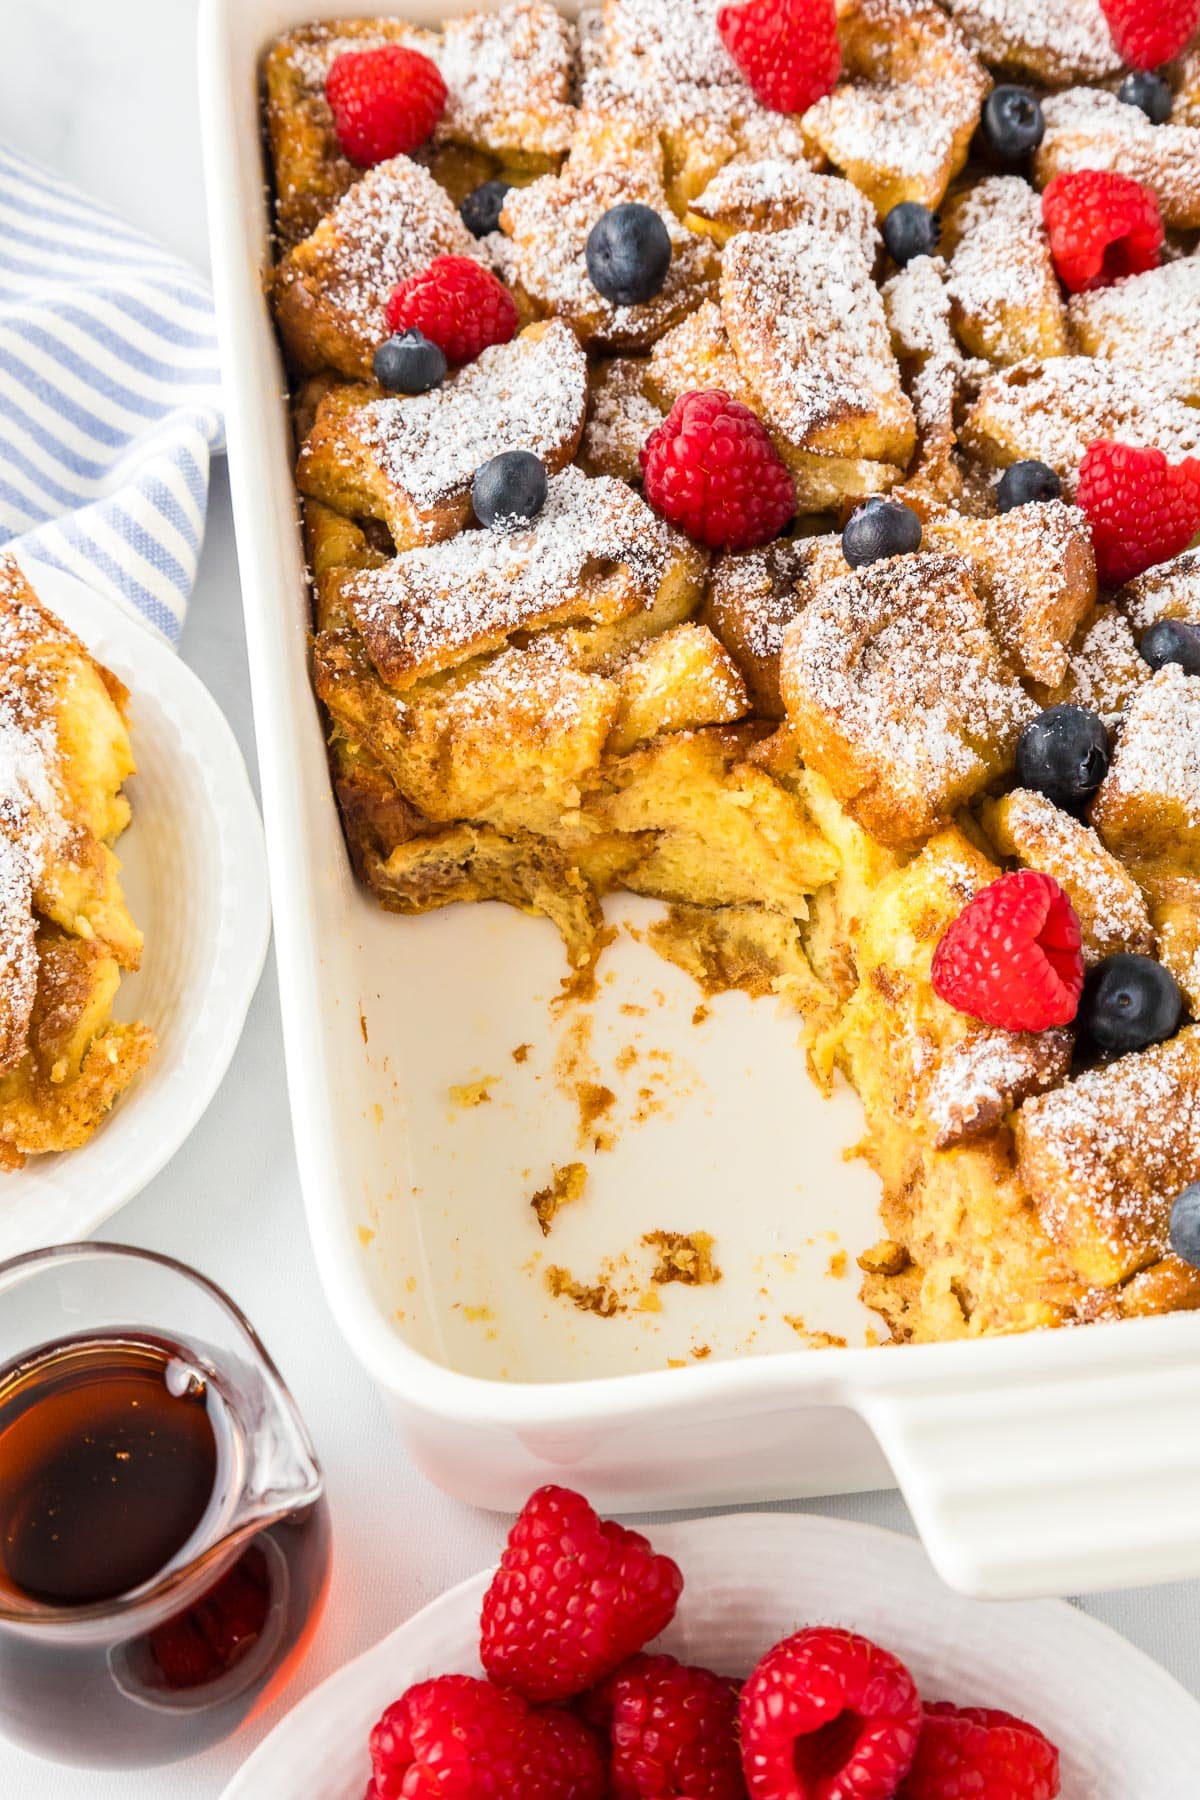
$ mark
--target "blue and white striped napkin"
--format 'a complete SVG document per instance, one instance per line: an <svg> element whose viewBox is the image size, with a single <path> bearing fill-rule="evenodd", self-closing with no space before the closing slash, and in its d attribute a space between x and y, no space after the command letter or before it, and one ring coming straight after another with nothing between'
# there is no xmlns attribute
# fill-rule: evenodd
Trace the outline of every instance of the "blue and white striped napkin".
<svg viewBox="0 0 1200 1800"><path fill-rule="evenodd" d="M0 543L80 577L136 614L175 645L179 638L203 537L211 456L225 446L218 355L211 297L199 276L144 235L20 154L0 145Z"/></svg>

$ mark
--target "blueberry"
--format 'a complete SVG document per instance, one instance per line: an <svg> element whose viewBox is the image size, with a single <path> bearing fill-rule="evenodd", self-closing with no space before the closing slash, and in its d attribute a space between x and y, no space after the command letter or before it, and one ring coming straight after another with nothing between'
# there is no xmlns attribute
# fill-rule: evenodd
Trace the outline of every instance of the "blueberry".
<svg viewBox="0 0 1200 1800"><path fill-rule="evenodd" d="M645 205L631 202L618 205L606 212L591 229L586 244L586 259L589 276L597 291L616 306L632 306L653 299L664 287L672 260L672 245L666 224L657 211Z"/></svg>
<svg viewBox="0 0 1200 1800"><path fill-rule="evenodd" d="M1185 674L1192 676L1200 675L1200 627L1180 620L1164 619L1158 621L1147 630L1140 641L1140 653L1151 668L1157 670L1168 664L1178 665Z"/></svg>
<svg viewBox="0 0 1200 1800"><path fill-rule="evenodd" d="M886 215L882 228L885 245L893 260L900 266L904 266L917 257L933 255L940 240L941 226L938 216L923 205L914 201L905 201L894 206Z"/></svg>
<svg viewBox="0 0 1200 1800"><path fill-rule="evenodd" d="M1098 714L1076 705L1062 703L1045 710L1022 730L1017 749L1017 772L1020 785L1043 794L1064 811L1077 812L1096 791L1108 772L1109 758L1108 731Z"/></svg>
<svg viewBox="0 0 1200 1800"><path fill-rule="evenodd" d="M918 551L922 540L922 523L916 512L903 503L880 496L873 496L855 510L848 521L842 535L842 552L848 564L855 569L886 558Z"/></svg>
<svg viewBox="0 0 1200 1800"><path fill-rule="evenodd" d="M1182 1190L1175 1200L1170 1215L1169 1238L1170 1247L1174 1254L1194 1268L1200 1268L1200 1182L1193 1182Z"/></svg>
<svg viewBox="0 0 1200 1800"><path fill-rule="evenodd" d="M1044 115L1039 101L1029 89L1013 85L1000 85L993 90L984 105L982 115L982 131L985 144L993 159L1002 165L1018 165L1042 143L1045 130Z"/></svg>
<svg viewBox="0 0 1200 1800"><path fill-rule="evenodd" d="M439 386L447 373L447 359L440 347L425 337L419 330L412 328L385 341L375 352L373 366L376 379L389 391L411 395L423 393Z"/></svg>
<svg viewBox="0 0 1200 1800"><path fill-rule="evenodd" d="M1172 92L1167 82L1158 74L1148 71L1135 71L1126 77L1119 90L1118 97L1121 101L1140 109L1154 125L1164 124L1170 117L1173 104Z"/></svg>
<svg viewBox="0 0 1200 1800"><path fill-rule="evenodd" d="M1184 1016L1184 999L1176 980L1162 964L1147 956L1119 952L1104 959L1090 971L1085 981L1077 1022L1081 1033L1102 1052L1120 1054L1137 1051L1171 1037L1177 1031Z"/></svg>
<svg viewBox="0 0 1200 1800"><path fill-rule="evenodd" d="M1006 513L1021 506L1046 503L1061 498L1062 483L1055 471L1046 464L1034 459L1016 461L1005 471L997 488L997 502L999 513Z"/></svg>
<svg viewBox="0 0 1200 1800"><path fill-rule="evenodd" d="M499 230L500 216L506 196L513 184L500 179L493 179L482 184L466 196L459 208L460 215L467 228L476 239Z"/></svg>
<svg viewBox="0 0 1200 1800"><path fill-rule="evenodd" d="M540 513L545 503L548 485L546 469L538 457L529 451L515 450L500 453L481 465L473 478L472 503L476 518L484 526L501 531L517 528Z"/></svg>

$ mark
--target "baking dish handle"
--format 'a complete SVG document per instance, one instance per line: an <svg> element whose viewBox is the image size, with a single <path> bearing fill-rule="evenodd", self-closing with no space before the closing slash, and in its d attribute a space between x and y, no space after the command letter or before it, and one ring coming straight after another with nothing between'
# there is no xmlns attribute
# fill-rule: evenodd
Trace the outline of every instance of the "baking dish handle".
<svg viewBox="0 0 1200 1800"><path fill-rule="evenodd" d="M881 1386L858 1399L858 1408L880 1440L933 1564L951 1588L984 1598L1014 1598L1141 1585L1200 1576L1200 1351L1191 1317L1090 1328L1074 1335L1066 1358L1034 1359L1002 1378ZM1097 1331L1105 1337L1103 1356L1093 1359L1083 1341Z"/></svg>

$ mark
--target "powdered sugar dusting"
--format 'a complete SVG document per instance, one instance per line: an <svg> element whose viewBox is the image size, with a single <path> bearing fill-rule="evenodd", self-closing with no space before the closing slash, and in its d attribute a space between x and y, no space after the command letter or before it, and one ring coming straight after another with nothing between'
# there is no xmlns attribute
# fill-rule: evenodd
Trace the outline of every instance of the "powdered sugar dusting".
<svg viewBox="0 0 1200 1800"><path fill-rule="evenodd" d="M1192 1027L1170 1042L1086 1072L1053 1093L1026 1102L1019 1115L1018 1136L1021 1169L1048 1229L1057 1239L1078 1243L1098 1239L1126 1273L1165 1253L1171 1205L1181 1189L1200 1174L1200 1031Z"/></svg>
<svg viewBox="0 0 1200 1800"><path fill-rule="evenodd" d="M1151 570L1127 584L1118 597L1118 604L1134 630L1140 634L1161 619L1170 618L1200 625L1200 549L1185 552L1176 558Z"/></svg>
<svg viewBox="0 0 1200 1800"><path fill-rule="evenodd" d="M1096 803L1101 810L1121 795L1170 809L1191 831L1200 828L1200 679L1184 675L1177 665L1168 665L1158 671L1131 701L1107 778Z"/></svg>
<svg viewBox="0 0 1200 1800"><path fill-rule="evenodd" d="M849 764L858 771L860 788L877 792L878 830L898 813L911 820L916 830L896 835L922 835L986 780L996 762L1011 753L1022 726L1037 710L998 655L963 558L941 553L921 553L871 565L821 589L786 635L782 668L783 695L807 759L837 786Z"/></svg>
<svg viewBox="0 0 1200 1800"><path fill-rule="evenodd" d="M1056 699L1068 700L1097 712L1111 725L1121 716L1135 693L1150 679L1151 671L1140 654L1126 618L1109 605L1099 609L1078 645L1071 651L1065 684Z"/></svg>
<svg viewBox="0 0 1200 1800"><path fill-rule="evenodd" d="M1200 410L1187 406L1170 385L1106 360L1068 356L1015 366L991 377L983 385L964 432L968 447L992 448L1001 464L1023 457L1044 460L1066 479L1069 490L1088 446L1099 438L1112 438L1134 445L1160 447L1173 461L1200 450Z"/></svg>
<svg viewBox="0 0 1200 1800"><path fill-rule="evenodd" d="M1016 176L998 176L982 180L955 205L950 218L954 245L949 261L947 288L961 326L969 328L969 347L997 356L1002 351L1004 361L1065 347L1060 294L1038 197L1025 180ZM981 333L988 341L985 345L974 342Z"/></svg>
<svg viewBox="0 0 1200 1800"><path fill-rule="evenodd" d="M1109 358L1163 382L1178 393L1200 401L1200 257L1193 255L1125 280L1109 288L1074 296L1069 305L1069 319L1080 348L1090 355Z"/></svg>
<svg viewBox="0 0 1200 1800"><path fill-rule="evenodd" d="M513 265L518 282L539 307L569 321L580 334L619 347L642 347L666 330L708 292L712 247L687 230L671 212L662 183L661 155L638 138L614 139L593 120L585 119L562 176L547 176L507 196L501 223L514 242ZM594 225L611 207L635 201L653 208L660 216L672 244L672 259L661 292L642 304L617 305L603 296L591 281L586 258L587 239Z"/></svg>
<svg viewBox="0 0 1200 1800"><path fill-rule="evenodd" d="M1118 171L1144 183L1155 190L1167 225L1184 227L1200 223L1200 128L1170 123L1156 127L1138 107L1121 102L1115 94L1099 88L1076 87L1046 98L1043 106L1047 132L1035 160L1035 170L1040 186L1062 172L1093 168Z"/></svg>
<svg viewBox="0 0 1200 1800"><path fill-rule="evenodd" d="M466 531L448 542L403 553L383 567L358 574L347 590L368 650L386 680L397 684L460 662L466 656L497 646L514 633L581 618L613 619L637 608L652 608L678 539L626 483L610 478L591 479L574 467L551 479L543 511L528 529Z"/></svg>
<svg viewBox="0 0 1200 1800"><path fill-rule="evenodd" d="M423 166L402 155L373 167L342 198L309 239L292 251L280 266L278 281L283 288L295 279L310 287L323 307L340 316L339 326L367 346L377 345L387 334L385 307L393 288L443 254L465 255L482 261L485 254L467 229L446 193Z"/></svg>
<svg viewBox="0 0 1200 1800"><path fill-rule="evenodd" d="M311 26L288 45L288 57L311 101L324 110L324 84L338 55L398 43L423 53L438 65L448 88L447 105L435 131L435 140L481 144L500 154L510 151L551 156L565 152L574 125L570 96L576 41L573 27L549 0L515 0L514 4L449 22L442 35L394 20L381 21L377 29L351 34L329 26Z"/></svg>
<svg viewBox="0 0 1200 1800"><path fill-rule="evenodd" d="M911 448L914 415L901 386L881 297L860 248L852 238L828 239L805 227L772 234L739 234L726 247L721 284L722 315L741 365L766 406L771 421L794 445L803 446L826 426L867 417Z"/></svg>
<svg viewBox="0 0 1200 1800"><path fill-rule="evenodd" d="M355 433L374 454L385 477L425 510L468 486L480 464L504 449L526 449L546 459L574 443L581 427L586 403L586 359L569 328L553 321L538 335L529 332L506 345L493 346L432 393L403 399L388 398L368 403L354 414Z"/></svg>
<svg viewBox="0 0 1200 1800"><path fill-rule="evenodd" d="M1080 919L1085 962L1090 966L1119 951L1152 954L1155 944L1146 903L1140 887L1121 863L1106 850L1093 829L1060 809L1043 795L1018 787L999 804L995 813L1000 822L993 831L1000 846L1017 854L1025 866L1042 871L1056 879L1068 895Z"/></svg>
<svg viewBox="0 0 1200 1800"><path fill-rule="evenodd" d="M1058 1029L1034 1034L1014 1034L1002 1031L985 1031L951 1047L943 1056L929 1088L925 1109L935 1130L936 1147L943 1150L963 1141L981 1137L999 1128L1006 1115L1024 1100L1057 1085L1069 1072L1074 1035L1068 1030Z"/></svg>
<svg viewBox="0 0 1200 1800"><path fill-rule="evenodd" d="M647 438L662 420L663 415L643 391L646 363L631 359L613 359L593 370L587 422L580 457L589 473L617 476L634 483L641 481L639 453Z"/></svg>
<svg viewBox="0 0 1200 1800"><path fill-rule="evenodd" d="M1122 67L1099 0L946 0L950 13L980 58L1007 72L1029 75L1049 86L1062 86L1074 81L1102 81L1117 75Z"/></svg>
<svg viewBox="0 0 1200 1800"><path fill-rule="evenodd" d="M739 230L775 231L803 226L824 237L853 237L869 267L873 265L882 245L874 207L850 181L814 172L805 164L775 158L729 164L717 173L690 207L698 218L727 225Z"/></svg>

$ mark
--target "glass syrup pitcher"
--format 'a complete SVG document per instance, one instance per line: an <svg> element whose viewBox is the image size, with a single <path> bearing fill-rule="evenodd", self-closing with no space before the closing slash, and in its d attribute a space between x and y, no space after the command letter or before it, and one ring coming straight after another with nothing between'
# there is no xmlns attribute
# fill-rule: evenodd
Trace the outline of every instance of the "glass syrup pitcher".
<svg viewBox="0 0 1200 1800"><path fill-rule="evenodd" d="M50 1760L99 1768L148 1766L193 1754L224 1738L275 1696L299 1662L317 1625L327 1587L331 1538L322 1474L291 1396L249 1324L222 1291L169 1258L112 1245L87 1243L53 1248L0 1263L0 1734Z"/></svg>

